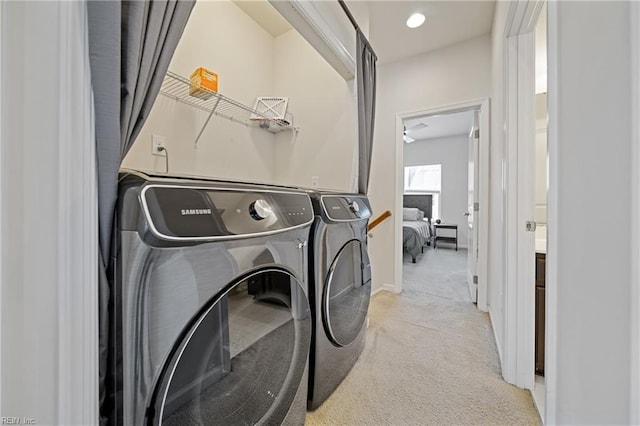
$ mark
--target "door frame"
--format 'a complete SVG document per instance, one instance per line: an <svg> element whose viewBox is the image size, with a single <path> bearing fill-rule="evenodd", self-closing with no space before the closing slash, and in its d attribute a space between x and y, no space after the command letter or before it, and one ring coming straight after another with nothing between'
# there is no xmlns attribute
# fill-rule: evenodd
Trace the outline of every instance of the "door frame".
<svg viewBox="0 0 640 426"><path fill-rule="evenodd" d="M478 166L479 162L479 137L480 123L479 110L474 111L473 126L468 137L468 142L472 145L476 145L471 148L468 144L468 157L473 164L473 184L472 182L473 198L471 208L471 212L469 212L469 180L467 180L467 211L464 215L473 215L473 228L469 230L469 219L467 219L466 227L468 232L467 237L467 247L468 253L475 251L479 253L478 247L479 237L479 229L475 222L477 219L473 210L479 193L477 193L476 188L479 184ZM468 254L467 263L467 283L470 293L475 292L475 295L472 294L472 301L477 304L478 292L477 282L472 284L474 274L469 267L473 262ZM476 258L475 273L477 274L478 267ZM476 235L475 246L474 245L474 234ZM469 166L467 163L467 170L469 174Z"/></svg>
<svg viewBox="0 0 640 426"><path fill-rule="evenodd" d="M404 191L403 159L404 155L403 120L424 116L460 112L470 110L479 110L479 125L480 129L479 152L479 192L478 197L480 206L478 224L479 228L478 255L478 290L477 305L478 309L484 312L488 312L487 283L488 259L488 230L489 182L490 102L488 97L465 102L431 108L427 109L396 114L396 143L398 155L398 166L396 172L396 190L395 211L402 211L402 203ZM396 271L398 271L394 286L393 291L399 293L403 291L402 266L402 256L398 255L396 259ZM402 235L401 221L397 221L396 235Z"/></svg>
<svg viewBox="0 0 640 426"><path fill-rule="evenodd" d="M512 2L509 7L504 34L504 67L505 83L504 88L505 112L504 177L504 209L503 216L505 256L504 268L505 286L505 340L502 371L506 381L526 389L533 389L534 383L535 279L535 241L534 234L525 230L525 222L534 218L534 191L533 168L535 157L535 38L534 29L542 2L533 1Z"/></svg>
<svg viewBox="0 0 640 426"><path fill-rule="evenodd" d="M7 209L0 209L0 231L4 244L0 264L0 308L6 316L17 306L24 314L20 332L0 334L0 355L4 371L13 371L11 379L3 375L4 391L0 395L1 412L9 416L28 415L40 424L99 424L98 351L98 233L96 163L93 100L91 91L85 2L33 3L16 1L11 7L1 1L0 15L0 79L7 80L21 61L35 65L33 70L46 63L53 69L51 86L58 94L55 110L48 102L36 102L32 96L37 89L30 86L12 113L23 120L9 125L8 108L2 108L3 103L16 101L16 95L5 89L0 105L0 157L4 158L20 149L20 155L0 164L0 205L25 210L21 223L8 223ZM7 49L7 42L25 35L15 27L25 22L36 23L48 35L55 35L44 43L29 42L17 53ZM50 136L45 144L30 133L23 137L15 136L32 115L42 116L40 131ZM58 201L44 214L33 207L37 199L41 208L53 197ZM27 350L37 338L49 351ZM18 82L29 80L37 74L26 68ZM35 245L31 236L45 228L48 232L38 234L37 253L30 252ZM35 261L39 272L26 274L22 264L32 267ZM10 20L17 22L14 26L1 25ZM31 386L37 376L39 388ZM22 245L8 250L7 244ZM14 406L16 400L22 401L21 407ZM30 228L30 233L17 233ZM46 283L39 278L46 274ZM48 155L52 149L57 155Z"/></svg>
<svg viewBox="0 0 640 426"><path fill-rule="evenodd" d="M503 375L506 381L526 389L533 390L535 383L534 359L535 341L535 235L525 229L526 221L534 219L534 190L533 171L535 155L535 26L545 0L526 0L510 4L504 31L504 68L505 82L504 89L506 142L504 146L505 173L504 204L504 225L505 329L503 367ZM557 103L556 92L557 37L558 31L555 4L549 1L548 8L548 136L549 176L548 188L546 285L545 354L545 420L554 423L556 409L554 397L556 388L557 268L554 256L557 244L557 203L558 197L555 183L558 175L556 160L558 147L557 134Z"/></svg>

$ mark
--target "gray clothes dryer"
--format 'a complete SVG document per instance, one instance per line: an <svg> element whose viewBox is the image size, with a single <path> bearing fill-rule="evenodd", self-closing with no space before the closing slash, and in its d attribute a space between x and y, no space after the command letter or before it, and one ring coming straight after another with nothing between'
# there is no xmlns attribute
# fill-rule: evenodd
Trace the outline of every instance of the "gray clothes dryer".
<svg viewBox="0 0 640 426"><path fill-rule="evenodd" d="M370 261L367 252L367 224L372 212L366 196L351 194L335 194L310 191L315 217L310 240L310 300L313 319L313 334L311 344L308 407L312 411L322 404L349 373L362 351L365 343L366 321L371 291Z"/></svg>
<svg viewBox="0 0 640 426"><path fill-rule="evenodd" d="M171 425L304 424L306 408L308 357L312 329L307 284L307 242L313 218L312 206L307 193L280 188L176 178L154 177L140 173L128 173L120 178L116 246L110 307L111 333L107 388L110 423L120 425Z"/></svg>

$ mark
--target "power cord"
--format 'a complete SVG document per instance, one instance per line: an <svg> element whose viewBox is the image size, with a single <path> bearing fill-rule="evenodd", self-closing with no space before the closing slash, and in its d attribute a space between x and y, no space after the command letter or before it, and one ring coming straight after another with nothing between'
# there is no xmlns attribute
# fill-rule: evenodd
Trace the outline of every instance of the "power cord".
<svg viewBox="0 0 640 426"><path fill-rule="evenodd" d="M157 150L161 152L164 151L165 153L165 161L166 169L165 174L168 174L169 172L169 155L168 150L164 147L158 147L158 149Z"/></svg>

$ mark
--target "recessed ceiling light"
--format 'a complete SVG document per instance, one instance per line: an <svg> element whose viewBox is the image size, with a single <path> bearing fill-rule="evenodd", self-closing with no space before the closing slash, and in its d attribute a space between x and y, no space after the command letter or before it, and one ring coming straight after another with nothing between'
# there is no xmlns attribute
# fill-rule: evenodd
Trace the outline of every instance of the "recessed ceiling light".
<svg viewBox="0 0 640 426"><path fill-rule="evenodd" d="M406 22L406 25L410 28L416 28L420 26L424 23L426 18L423 14L419 13L415 13L410 16Z"/></svg>

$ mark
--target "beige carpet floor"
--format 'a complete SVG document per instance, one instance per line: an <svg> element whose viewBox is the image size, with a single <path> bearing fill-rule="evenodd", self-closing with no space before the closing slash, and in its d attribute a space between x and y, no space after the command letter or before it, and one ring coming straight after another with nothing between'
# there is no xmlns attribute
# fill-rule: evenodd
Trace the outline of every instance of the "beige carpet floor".
<svg viewBox="0 0 640 426"><path fill-rule="evenodd" d="M465 280L466 252L442 248L435 250L425 247L425 253L419 257L416 264L411 264L409 257L405 255L404 268L404 292L399 295L386 292L379 293L371 300L370 319L365 349L350 374L323 405L307 415L306 425L518 425L541 424L530 393L506 383L501 378L499 360L488 315L479 311L470 300Z"/></svg>

